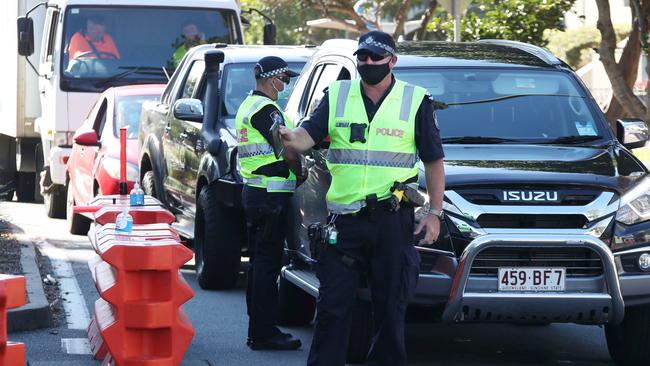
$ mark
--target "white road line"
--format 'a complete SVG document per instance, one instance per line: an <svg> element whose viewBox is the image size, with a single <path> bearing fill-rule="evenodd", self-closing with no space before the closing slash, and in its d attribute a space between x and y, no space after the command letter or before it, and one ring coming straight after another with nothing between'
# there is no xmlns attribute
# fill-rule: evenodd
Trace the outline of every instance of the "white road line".
<svg viewBox="0 0 650 366"><path fill-rule="evenodd" d="M63 352L67 354L74 354L81 355L92 354L87 338L61 338L61 347Z"/></svg>
<svg viewBox="0 0 650 366"><path fill-rule="evenodd" d="M60 290L64 308L66 314L67 324L69 329L80 329L85 330L90 322L89 314L83 294L76 279L72 266L68 261L68 257L66 251L55 246L44 240L38 240L37 244L42 251L43 255L46 255L50 259L55 276L59 283Z"/></svg>

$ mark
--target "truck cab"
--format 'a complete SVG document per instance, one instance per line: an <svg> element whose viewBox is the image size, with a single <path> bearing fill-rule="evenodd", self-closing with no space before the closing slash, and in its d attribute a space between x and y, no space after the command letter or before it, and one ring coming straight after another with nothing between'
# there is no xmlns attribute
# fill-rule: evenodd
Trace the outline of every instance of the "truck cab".
<svg viewBox="0 0 650 366"><path fill-rule="evenodd" d="M236 44L243 43L240 15L240 10L235 0L191 0L180 3L169 0L115 0L109 1L83 0L51 0L45 4L45 14L39 58L32 62L38 74L38 90L40 97L41 113L35 122L35 130L40 136L38 155L42 155L42 162L34 167L40 175L40 191L43 196L47 213L51 217L65 217L66 201L66 163L70 155L73 134L83 121L99 94L109 87L136 84L165 83L187 50L195 45L214 42ZM33 52L33 33L28 32L34 25L28 13L42 11L39 4L18 21L19 43L19 54L29 57Z"/></svg>

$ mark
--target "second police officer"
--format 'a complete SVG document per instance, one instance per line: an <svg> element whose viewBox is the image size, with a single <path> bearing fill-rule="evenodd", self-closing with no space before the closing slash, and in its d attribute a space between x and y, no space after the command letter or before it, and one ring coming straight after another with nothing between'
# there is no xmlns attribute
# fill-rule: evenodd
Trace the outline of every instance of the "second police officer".
<svg viewBox="0 0 650 366"><path fill-rule="evenodd" d="M302 170L298 159L285 154L286 160L281 156L276 158L273 147L273 139L270 129L275 123L293 127L292 122L276 103L279 94L289 85L290 78L299 75L290 70L287 63L281 58L274 56L268 56L259 60L254 69L257 88L241 103L235 118L237 134L240 171L245 183L242 194L242 200L246 216L250 258L246 299L249 318L249 326L247 344L252 350L292 350L301 347L301 341L277 328L278 318L278 298L277 283L288 225L287 219L291 195L295 191L297 176L300 181Z"/></svg>
<svg viewBox="0 0 650 366"><path fill-rule="evenodd" d="M320 283L315 330L308 361L309 366L341 366L345 365L353 304L362 273L366 275L371 292L373 323L373 336L367 365L406 365L404 327L406 306L414 293L419 271L419 255L413 245L414 234L424 230L426 234L419 244L428 244L437 239L440 229L444 183L443 153L431 98L423 88L400 81L391 74L397 60L395 44L390 35L375 30L361 36L355 54L361 80L346 80L333 82L314 113L296 129L282 128L280 132L285 146L304 152L329 135L331 140L326 159L332 178L327 197L329 229L337 233L318 260L317 273ZM414 223L414 209L405 205L397 210L390 204L394 184L418 182L418 157L424 164L427 188L430 204L416 229Z"/></svg>

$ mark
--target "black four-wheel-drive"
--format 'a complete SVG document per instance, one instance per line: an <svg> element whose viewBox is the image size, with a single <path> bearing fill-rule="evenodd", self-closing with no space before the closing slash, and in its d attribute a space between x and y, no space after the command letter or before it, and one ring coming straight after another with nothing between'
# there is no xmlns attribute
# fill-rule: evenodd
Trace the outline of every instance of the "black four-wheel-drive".
<svg viewBox="0 0 650 366"><path fill-rule="evenodd" d="M159 102L146 103L143 107L140 135L141 154L140 165L142 186L146 193L159 198L177 217L175 228L186 238L193 242L198 282L203 289L221 289L234 287L239 274L241 255L246 253L245 238L245 220L241 203L242 180L237 172L236 153L236 136L234 118L239 106L249 92L255 88L254 65L261 58L268 55L277 55L285 59L293 69L301 70L315 49L307 47L274 46L270 47L248 46L205 45L191 49L184 58L169 82ZM281 106L287 101L279 100Z"/></svg>
<svg viewBox="0 0 650 366"><path fill-rule="evenodd" d="M620 120L613 132L591 95L570 67L544 49L522 43L505 41L485 41L476 43L399 43L398 60L394 72L397 78L426 88L437 102L437 115L445 152L446 186L444 208L446 215L438 241L433 246L417 247L422 260L416 297L409 306L409 319L438 319L447 322L571 323L604 325L609 351L618 365L646 365L650 357L650 180L647 169L629 150L644 146L648 137L647 125L642 120ZM306 161L311 170L308 180L294 194L294 234L288 241L287 253L290 263L283 269L280 282L281 308L287 323L304 324L312 321L319 284L313 268L318 259L306 232L311 223L326 221L325 195L330 179L326 165L327 143L307 153ZM332 40L323 45L303 71L287 103L286 112L296 121L308 116L323 97L323 91L332 81L357 78L354 55L356 41ZM347 357L350 362L364 361L369 346L371 326L367 287L359 289ZM420 187L424 196L425 182L421 173Z"/></svg>

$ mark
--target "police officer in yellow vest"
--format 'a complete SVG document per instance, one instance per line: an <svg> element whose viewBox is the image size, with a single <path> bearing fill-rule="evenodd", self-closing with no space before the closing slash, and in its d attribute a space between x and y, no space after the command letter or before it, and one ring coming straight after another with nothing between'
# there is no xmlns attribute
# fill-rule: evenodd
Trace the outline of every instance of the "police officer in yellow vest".
<svg viewBox="0 0 650 366"><path fill-rule="evenodd" d="M243 102L239 108L235 119L237 134L240 171L245 183L242 195L242 200L247 220L247 230L250 256L247 291L247 307L249 318L249 328L247 344L252 350L292 350L300 347L301 341L278 329L278 300L277 283L288 225L287 221L291 196L296 187L297 174L301 178L301 167L295 153L291 156L286 154L276 159L273 148L273 138L270 130L275 122L293 128L293 124L276 103L278 96L289 84L290 78L299 75L290 69L283 59L273 56L261 58L255 66L256 89Z"/></svg>
<svg viewBox="0 0 650 366"><path fill-rule="evenodd" d="M425 233L420 245L432 243L439 235L444 185L443 153L431 98L423 88L406 83L394 78L392 70L397 60L395 44L391 36L383 32L373 31L361 36L356 54L360 80L333 82L314 113L296 129L283 128L280 132L285 146L304 152L329 134L331 141L326 159L333 179L327 193L327 204L333 226L338 233L335 244L327 246L318 260L317 273L320 282L315 331L307 365L341 366L345 364L350 327L350 317L361 275L365 273L371 292L374 332L367 365L406 365L404 325L406 307L414 293L419 271L419 256L414 246L414 234ZM390 204L391 190L395 183L418 182L418 158L423 162L430 205L416 228L413 208L403 205L397 210Z"/></svg>

